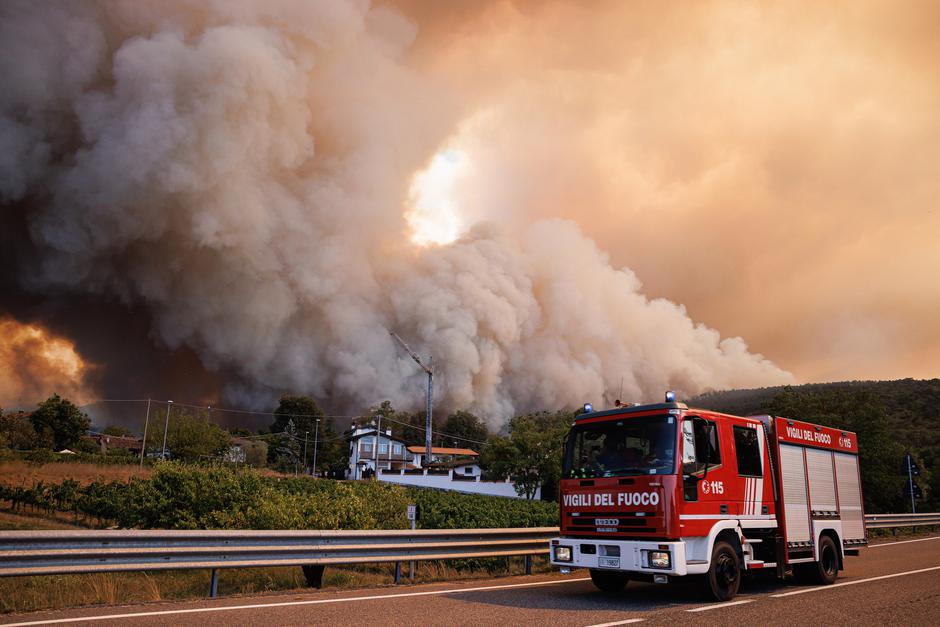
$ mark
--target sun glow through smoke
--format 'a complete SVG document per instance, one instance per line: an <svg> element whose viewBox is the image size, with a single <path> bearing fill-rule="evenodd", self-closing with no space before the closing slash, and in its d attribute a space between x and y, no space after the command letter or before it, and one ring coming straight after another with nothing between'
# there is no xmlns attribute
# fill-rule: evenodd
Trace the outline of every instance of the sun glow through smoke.
<svg viewBox="0 0 940 627"><path fill-rule="evenodd" d="M458 238L464 225L459 214L459 205L455 197L457 192L457 183L466 174L467 158L463 153L457 150L447 149L437 153L426 168L415 175L410 188L408 202L410 208L406 216L408 223L412 230L411 240L422 246L447 244Z"/></svg>
<svg viewBox="0 0 940 627"><path fill-rule="evenodd" d="M91 397L84 380L91 366L84 362L71 341L53 335L45 329L35 324L24 324L9 318L0 319L0 406L31 406L55 391L78 403Z"/></svg>

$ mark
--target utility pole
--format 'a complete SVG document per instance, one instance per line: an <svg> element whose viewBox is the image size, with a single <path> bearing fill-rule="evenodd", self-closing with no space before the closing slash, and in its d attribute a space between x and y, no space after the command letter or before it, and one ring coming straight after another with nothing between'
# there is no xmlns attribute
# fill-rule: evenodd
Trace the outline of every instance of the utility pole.
<svg viewBox="0 0 940 627"><path fill-rule="evenodd" d="M309 432L305 431L304 447L303 458L303 464L305 473L306 475L307 467L306 465L307 461L307 445Z"/></svg>
<svg viewBox="0 0 940 627"><path fill-rule="evenodd" d="M140 467L142 468L144 460L146 445L147 436L149 424L149 415L151 407L151 399L148 398L147 403L147 407L145 421L145 425L142 442L140 460Z"/></svg>
<svg viewBox="0 0 940 627"><path fill-rule="evenodd" d="M397 340L397 341L428 376L425 442L425 459L423 465L427 469L431 464L432 439L432 408L433 382L432 357L429 357L428 366L425 366L418 355L393 331L389 330L390 335Z"/></svg>
<svg viewBox="0 0 940 627"><path fill-rule="evenodd" d="M320 419L318 418L316 419L315 432L314 452L313 459L313 474L315 478L316 476L317 451L318 437L318 431Z"/></svg>
<svg viewBox="0 0 940 627"><path fill-rule="evenodd" d="M161 459L164 460L166 459L166 444L167 440L168 424L173 401L168 399L165 421L165 425L163 437L163 441Z"/></svg>
<svg viewBox="0 0 940 627"><path fill-rule="evenodd" d="M374 449L374 460L375 478L378 479L379 469L378 463L379 459L378 455L379 447L379 441L381 430L381 419L382 417L380 413L378 416L378 425L376 431L376 437Z"/></svg>

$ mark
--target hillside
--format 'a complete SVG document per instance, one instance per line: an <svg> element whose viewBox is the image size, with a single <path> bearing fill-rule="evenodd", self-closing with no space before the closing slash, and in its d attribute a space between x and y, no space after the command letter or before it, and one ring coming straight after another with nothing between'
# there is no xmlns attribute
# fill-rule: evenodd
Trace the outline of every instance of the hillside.
<svg viewBox="0 0 940 627"><path fill-rule="evenodd" d="M872 399L884 408L891 428L900 444L920 447L940 445L940 379L920 380L903 379L891 381L854 381L811 384L713 392L700 395L686 400L689 407L699 407L739 415L770 413L775 401L782 394L792 393L797 395L821 398L864 396ZM813 421L814 417L810 415L796 415L788 417Z"/></svg>

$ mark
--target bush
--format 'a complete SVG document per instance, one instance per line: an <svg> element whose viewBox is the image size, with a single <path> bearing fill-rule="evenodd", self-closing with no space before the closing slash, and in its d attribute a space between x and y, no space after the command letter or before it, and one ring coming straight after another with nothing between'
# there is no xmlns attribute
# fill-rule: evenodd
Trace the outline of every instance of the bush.
<svg viewBox="0 0 940 627"><path fill-rule="evenodd" d="M101 524L115 524L125 528L184 529L407 529L406 509L409 503L417 503L420 509L419 528L473 528L554 526L558 523L556 504L410 488L379 482L345 482L307 478L286 478L268 477L249 469L235 470L225 467L202 468L170 462L160 464L150 479L133 478L129 483L97 481L82 488L70 479L54 486L38 483L29 488L0 487L0 499L9 500L14 507L27 505L44 510L72 511L95 519Z"/></svg>

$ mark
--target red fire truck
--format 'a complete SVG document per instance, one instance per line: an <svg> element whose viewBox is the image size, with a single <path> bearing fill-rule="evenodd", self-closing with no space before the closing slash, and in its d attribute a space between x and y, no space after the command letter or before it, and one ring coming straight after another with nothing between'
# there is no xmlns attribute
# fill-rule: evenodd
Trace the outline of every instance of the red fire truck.
<svg viewBox="0 0 940 627"><path fill-rule="evenodd" d="M672 578L697 575L705 580L707 592L717 600L729 600L737 593L744 571L773 568L779 577L791 573L800 579L826 584L834 582L846 556L855 554L867 543L858 460L858 444L854 433L779 417L763 416L740 417L687 407L668 392L665 403L624 407L593 412L588 404L574 422L567 438L560 492L561 536L551 541L551 563L563 569L588 568L595 586L606 592L621 591L630 579L666 583Z"/></svg>

